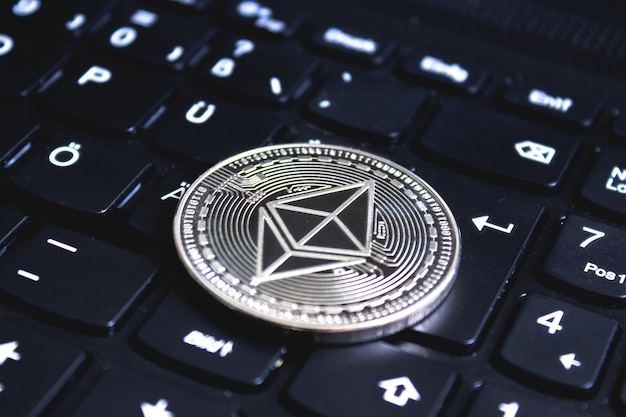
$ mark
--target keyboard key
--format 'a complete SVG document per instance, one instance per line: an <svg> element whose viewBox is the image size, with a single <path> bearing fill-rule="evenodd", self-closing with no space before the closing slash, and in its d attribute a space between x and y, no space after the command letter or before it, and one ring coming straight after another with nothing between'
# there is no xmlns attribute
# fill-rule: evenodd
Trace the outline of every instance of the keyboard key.
<svg viewBox="0 0 626 417"><path fill-rule="evenodd" d="M454 100L447 103L422 138L421 143L427 149L479 170L517 181L544 190L553 190L560 185L580 142L578 137L546 126L523 120L475 105L469 105L465 102Z"/></svg>
<svg viewBox="0 0 626 417"><path fill-rule="evenodd" d="M218 41L215 50L200 69L200 75L205 79L223 88L268 102L279 104L285 104L301 96L310 86L312 77L318 65L317 59L289 44L276 44L244 38L229 37Z"/></svg>
<svg viewBox="0 0 626 417"><path fill-rule="evenodd" d="M412 77L417 79L451 91L469 94L476 94L482 89L487 80L487 75L486 71L479 67L466 62L467 56L437 53L422 53L414 52L406 58L402 65L403 72ZM458 63L459 59L464 62Z"/></svg>
<svg viewBox="0 0 626 417"><path fill-rule="evenodd" d="M130 198L141 188L142 182L150 166L146 161L121 150L83 138L64 135L63 138L54 138L46 148L39 150L13 173L11 180L19 187L39 197L58 205L91 214L105 214L117 208L123 207Z"/></svg>
<svg viewBox="0 0 626 417"><path fill-rule="evenodd" d="M205 19L173 10L153 7L149 9L133 7L128 5L121 16L103 30L98 38L98 43L111 51L144 62L178 70L183 69L189 59L201 45L205 43L214 30L207 24Z"/></svg>
<svg viewBox="0 0 626 417"><path fill-rule="evenodd" d="M562 405L555 405L553 398L547 398L543 401L523 396L496 386L487 385L481 388L475 401L472 405L469 414L465 417L535 417L539 416L562 417L575 417L579 415L570 411L566 411Z"/></svg>
<svg viewBox="0 0 626 417"><path fill-rule="evenodd" d="M622 409L624 409L625 406L626 408L626 382L624 381L622 381L621 389L619 391L619 398L618 400Z"/></svg>
<svg viewBox="0 0 626 417"><path fill-rule="evenodd" d="M593 167L590 175L586 181L582 189L582 196L591 203L602 208L622 215L626 214L626 172L626 150L619 148L607 148L602 150Z"/></svg>
<svg viewBox="0 0 626 417"><path fill-rule="evenodd" d="M146 374L128 370L118 367L114 367L105 374L98 382L94 389L80 405L72 417L115 416L170 417L180 416L191 417L236 417L237 413L226 406L219 404L218 393L204 387L204 396L195 395L182 389L167 384Z"/></svg>
<svg viewBox="0 0 626 417"><path fill-rule="evenodd" d="M373 37L369 34L361 30L354 30L343 27L331 26L326 26L316 31L312 36L311 40L313 44L322 50L339 57L371 65L382 65L390 55L393 50L393 45L391 42L378 38Z"/></svg>
<svg viewBox="0 0 626 417"><path fill-rule="evenodd" d="M526 110L538 115L545 116L554 120L560 120L572 126L585 127L590 127L596 119L601 108L598 98L582 89L577 85L573 88L545 82L538 82L530 80L516 80L513 84L507 87L503 97L506 102L520 109Z"/></svg>
<svg viewBox="0 0 626 417"><path fill-rule="evenodd" d="M106 129L115 133L128 136L133 135L155 121L164 110L164 102L172 92L164 78L150 72L137 72L122 65L98 58L77 62L67 69L66 75L49 90L45 100L50 109L86 124Z"/></svg>
<svg viewBox="0 0 626 417"><path fill-rule="evenodd" d="M4 254L7 249L15 240L19 231L25 227L29 222L29 218L19 210L17 208L0 204L0 255Z"/></svg>
<svg viewBox="0 0 626 417"><path fill-rule="evenodd" d="M42 228L0 274L0 289L36 309L74 322L90 330L107 333L115 329L156 273L157 266L155 262L102 241L59 227L48 225Z"/></svg>
<svg viewBox="0 0 626 417"><path fill-rule="evenodd" d="M513 196L510 192L436 170L418 170L417 172L441 194L454 213L463 239L462 257L457 278L451 292L445 301L435 312L413 328L418 340L460 353L476 350L507 284L516 268L519 259L530 238L542 219L543 205ZM494 246L498 248L497 255L493 250Z"/></svg>
<svg viewBox="0 0 626 417"><path fill-rule="evenodd" d="M612 133L617 137L622 140L626 139L626 115L623 114L623 110L620 110L620 114L619 115L614 121L612 127Z"/></svg>
<svg viewBox="0 0 626 417"><path fill-rule="evenodd" d="M193 181L197 176L180 170L176 170L168 173L148 195L129 219L129 223L135 228L147 234L160 240L161 242L173 244L172 223L178 203L182 196Z"/></svg>
<svg viewBox="0 0 626 417"><path fill-rule="evenodd" d="M19 326L6 322L0 321L0 409L3 415L14 417L28 417L38 415L71 379L85 359L85 355L76 349L35 333L25 330L23 326Z"/></svg>
<svg viewBox="0 0 626 417"><path fill-rule="evenodd" d="M300 7L295 8L288 2L283 2L272 0L264 0L260 1L248 0L231 0L223 8L224 16L242 28L252 29L258 32L282 38L292 37L303 22L304 18Z"/></svg>
<svg viewBox="0 0 626 417"><path fill-rule="evenodd" d="M49 32L60 35L77 37L85 34L90 27L104 17L110 0L92 0L88 1L78 0L49 1L31 0L14 0L5 2L0 8L0 16L9 23L21 29L26 29L30 31Z"/></svg>
<svg viewBox="0 0 626 417"><path fill-rule="evenodd" d="M202 163L203 168L208 164L213 164L230 156L261 145L273 138L279 130L281 124L275 113L235 103L216 96L205 95L197 98L188 97L183 99L178 107L157 131L155 135L156 142L166 148L187 159ZM242 123L243 114L246 118L246 122Z"/></svg>
<svg viewBox="0 0 626 417"><path fill-rule="evenodd" d="M27 119L25 114L21 112L13 105L2 105L0 108L0 124L3 128L3 132L0 136L0 164L4 169L8 169L32 148L32 137L39 129L39 124Z"/></svg>
<svg viewBox="0 0 626 417"><path fill-rule="evenodd" d="M205 9L209 5L211 4L212 0L154 0L163 4L172 5L170 6L178 7L184 10L194 11L199 10Z"/></svg>
<svg viewBox="0 0 626 417"><path fill-rule="evenodd" d="M340 73L333 73L321 90L309 103L308 108L311 115L332 127L356 134L363 134L388 141L397 140L407 128L412 124L415 117L427 98L428 92L418 87L409 85L397 80L362 72L344 71Z"/></svg>
<svg viewBox="0 0 626 417"><path fill-rule="evenodd" d="M438 414L456 379L456 375L445 367L436 363L405 352L392 346L378 342L348 347L315 350L294 381L289 390L289 397L300 405L323 417L364 416L424 416L434 417Z"/></svg>
<svg viewBox="0 0 626 417"><path fill-rule="evenodd" d="M626 243L626 231L597 221L572 215L566 221L544 265L544 270L550 275L584 291L618 300L626 300L626 264L622 259L620 255Z"/></svg>
<svg viewBox="0 0 626 417"><path fill-rule="evenodd" d="M542 382L551 389L562 388L571 393L583 393L592 389L597 382L604 364L612 341L617 330L617 323L608 318L567 303L538 294L530 294L524 301L517 317L507 336L500 353L504 361L534 377L537 383Z"/></svg>
<svg viewBox="0 0 626 417"><path fill-rule="evenodd" d="M10 31L1 31L0 36L0 93L12 98L25 97L35 92L60 76L59 68L68 58L68 54L60 50L57 44L41 39L30 38L24 35Z"/></svg>
<svg viewBox="0 0 626 417"><path fill-rule="evenodd" d="M236 327L220 325L213 315L192 304L190 300L178 294L170 294L152 315L140 330L138 336L143 345L157 352L176 364L174 369L181 370L181 365L185 368L199 373L201 378L208 376L247 386L257 386L263 384L277 362L285 353L285 349L277 342L263 342L252 336L246 337L244 332L238 332Z"/></svg>

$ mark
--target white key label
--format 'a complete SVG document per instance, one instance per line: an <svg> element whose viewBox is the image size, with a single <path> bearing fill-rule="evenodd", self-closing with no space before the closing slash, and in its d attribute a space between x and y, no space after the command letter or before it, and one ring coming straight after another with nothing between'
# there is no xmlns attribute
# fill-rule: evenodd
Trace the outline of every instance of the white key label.
<svg viewBox="0 0 626 417"><path fill-rule="evenodd" d="M48 158L50 163L58 167L68 167L73 165L79 161L80 157L80 151L81 145L72 141L69 145L65 146L58 147L51 151Z"/></svg>

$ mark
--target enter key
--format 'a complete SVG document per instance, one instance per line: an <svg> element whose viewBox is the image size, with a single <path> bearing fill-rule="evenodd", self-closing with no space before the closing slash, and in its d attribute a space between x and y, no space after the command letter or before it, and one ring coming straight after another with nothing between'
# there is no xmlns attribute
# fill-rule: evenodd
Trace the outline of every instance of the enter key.
<svg viewBox="0 0 626 417"><path fill-rule="evenodd" d="M486 330L496 308L497 302L504 290L533 232L540 221L544 209L541 204L515 196L509 191L459 177L440 171L421 170L417 173L437 189L449 205L454 214L461 233L462 243L462 257L457 278L451 292L445 302L432 314L412 329L421 341L435 343L445 349L461 353L474 351Z"/></svg>

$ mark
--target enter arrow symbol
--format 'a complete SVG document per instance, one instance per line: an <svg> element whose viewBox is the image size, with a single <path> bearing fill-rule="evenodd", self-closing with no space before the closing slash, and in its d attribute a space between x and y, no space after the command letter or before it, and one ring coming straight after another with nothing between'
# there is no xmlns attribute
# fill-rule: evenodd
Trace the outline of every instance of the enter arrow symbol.
<svg viewBox="0 0 626 417"><path fill-rule="evenodd" d="M490 215L485 215L487 216L483 216L472 218L472 221L480 233L485 227L507 234L511 234L515 226L512 222L506 227L501 226L490 223L489 222Z"/></svg>
<svg viewBox="0 0 626 417"><path fill-rule="evenodd" d="M569 354L565 354L560 356L559 359L562 364L566 370L570 370L574 367L578 367L582 366L582 363L576 359L576 355L575 353L571 353Z"/></svg>

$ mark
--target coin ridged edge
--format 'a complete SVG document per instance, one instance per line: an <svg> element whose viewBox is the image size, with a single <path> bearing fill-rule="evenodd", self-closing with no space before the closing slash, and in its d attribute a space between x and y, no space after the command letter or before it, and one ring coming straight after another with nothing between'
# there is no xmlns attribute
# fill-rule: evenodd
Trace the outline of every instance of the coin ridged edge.
<svg viewBox="0 0 626 417"><path fill-rule="evenodd" d="M184 214L184 209L192 193L187 191L180 202L173 223L175 246L185 268L194 280L225 305L233 310L296 332L310 332L314 340L327 343L349 343L366 341L389 335L416 324L426 317L440 304L450 291L460 263L461 243L460 232L449 208L441 196L425 181L409 170L385 158L361 150L331 145L320 145L304 144L277 145L254 149L235 155L216 164L199 176L189 188L190 191L198 188L207 177L226 166L254 156L260 162L264 159L257 156L261 153L292 149L311 150L325 148L340 152L357 154L383 163L408 175L433 196L442 210L448 214L450 232L455 243L446 272L438 280L434 289L429 290L425 296L396 308L393 305L395 301L384 303L380 312L370 312L367 320L351 323L347 326L339 322L335 324L327 321L322 327L314 319L299 320L297 325L291 320L257 311L259 316L255 316L247 309L227 295L225 291L217 291L206 284L206 278L199 276L196 268L189 258L184 244L180 225Z"/></svg>

